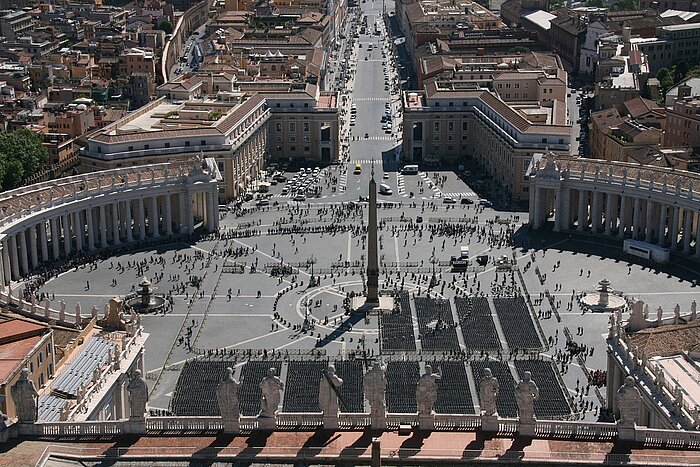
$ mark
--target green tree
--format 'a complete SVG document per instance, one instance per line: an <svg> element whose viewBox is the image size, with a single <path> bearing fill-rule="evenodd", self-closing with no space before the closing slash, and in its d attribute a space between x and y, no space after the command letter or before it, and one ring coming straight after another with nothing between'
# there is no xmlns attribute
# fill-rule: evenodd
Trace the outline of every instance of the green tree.
<svg viewBox="0 0 700 467"><path fill-rule="evenodd" d="M685 60L680 60L673 68L673 80L675 84L681 82L690 71L690 67Z"/></svg>
<svg viewBox="0 0 700 467"><path fill-rule="evenodd" d="M172 23L168 20L164 18L159 24L157 29L163 30L166 34L171 34L173 31L173 27Z"/></svg>
<svg viewBox="0 0 700 467"><path fill-rule="evenodd" d="M618 10L623 11L634 11L639 9L638 4L636 0L619 0L618 5L617 3Z"/></svg>
<svg viewBox="0 0 700 467"><path fill-rule="evenodd" d="M23 180L37 172L48 159L48 153L41 140L36 134L26 129L22 129L12 132L4 132L0 133L0 180L2 183L2 190L7 190L15 188L19 186Z"/></svg>
<svg viewBox="0 0 700 467"><path fill-rule="evenodd" d="M664 93L673 86L674 83L672 74L667 68L663 67L657 72L656 77L659 81L661 89Z"/></svg>

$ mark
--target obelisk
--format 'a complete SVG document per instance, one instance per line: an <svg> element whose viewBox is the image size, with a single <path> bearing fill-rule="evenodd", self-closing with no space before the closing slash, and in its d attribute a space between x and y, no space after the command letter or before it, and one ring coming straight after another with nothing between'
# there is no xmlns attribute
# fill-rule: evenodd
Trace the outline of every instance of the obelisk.
<svg viewBox="0 0 700 467"><path fill-rule="evenodd" d="M371 178L369 184L369 213L368 236L367 287L366 304L379 304L378 285L379 270L378 263L377 226L377 208L376 183L374 179L374 162L372 159L371 174Z"/></svg>

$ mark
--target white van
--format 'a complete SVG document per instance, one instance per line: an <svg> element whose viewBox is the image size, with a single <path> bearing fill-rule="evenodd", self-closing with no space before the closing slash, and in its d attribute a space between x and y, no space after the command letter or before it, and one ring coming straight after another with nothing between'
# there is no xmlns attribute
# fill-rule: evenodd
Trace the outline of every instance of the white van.
<svg viewBox="0 0 700 467"><path fill-rule="evenodd" d="M407 165L402 168L402 174L407 175L414 175L418 174L418 165Z"/></svg>
<svg viewBox="0 0 700 467"><path fill-rule="evenodd" d="M386 184L380 184L380 188L379 190L380 194L387 195L391 195L394 193L393 192L390 186Z"/></svg>

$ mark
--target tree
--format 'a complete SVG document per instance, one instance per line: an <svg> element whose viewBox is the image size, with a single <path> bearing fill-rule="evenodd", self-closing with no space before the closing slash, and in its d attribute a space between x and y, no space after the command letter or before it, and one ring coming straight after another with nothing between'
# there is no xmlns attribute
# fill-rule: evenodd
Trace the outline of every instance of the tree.
<svg viewBox="0 0 700 467"><path fill-rule="evenodd" d="M656 77L660 84L661 88L664 93L673 86L674 82L670 71L667 68L663 67L657 72Z"/></svg>
<svg viewBox="0 0 700 467"><path fill-rule="evenodd" d="M683 80L690 70L690 66L688 64L685 60L681 60L674 65L673 70L673 79L675 85Z"/></svg>
<svg viewBox="0 0 700 467"><path fill-rule="evenodd" d="M19 186L21 182L37 172L48 159L48 153L41 140L36 134L26 129L21 129L13 132L6 132L0 133L0 177L1 187L3 191L13 189Z"/></svg>
<svg viewBox="0 0 700 467"><path fill-rule="evenodd" d="M164 18L159 24L157 29L163 30L166 34L171 34L173 31L173 27L172 23L168 20Z"/></svg>

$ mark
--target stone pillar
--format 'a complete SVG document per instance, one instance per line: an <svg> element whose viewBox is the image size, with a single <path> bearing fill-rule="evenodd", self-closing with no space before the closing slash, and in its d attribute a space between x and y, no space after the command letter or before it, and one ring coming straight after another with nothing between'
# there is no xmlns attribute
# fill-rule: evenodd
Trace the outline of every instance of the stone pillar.
<svg viewBox="0 0 700 467"><path fill-rule="evenodd" d="M606 198L605 215L604 232L606 235L610 235L613 224L613 197L614 195L610 193L605 193Z"/></svg>
<svg viewBox="0 0 700 467"><path fill-rule="evenodd" d="M86 213L86 217L88 244L88 249L91 251L95 250L95 230L94 211L92 207L88 207L85 212Z"/></svg>
<svg viewBox="0 0 700 467"><path fill-rule="evenodd" d="M684 214L683 237L683 252L687 254L690 253L690 246L693 216L693 212L688 209L684 209Z"/></svg>
<svg viewBox="0 0 700 467"><path fill-rule="evenodd" d="M544 206L545 189L540 187L536 187L535 199L534 216L534 229L539 229L542 225L543 210Z"/></svg>
<svg viewBox="0 0 700 467"><path fill-rule="evenodd" d="M636 197L634 199L633 223L632 234L632 238L639 239L640 219L639 220L640 208L640 199Z"/></svg>
<svg viewBox="0 0 700 467"><path fill-rule="evenodd" d="M680 209L678 206L674 206L673 211L671 227L670 232L670 248L675 249L677 245L678 241L678 229Z"/></svg>
<svg viewBox="0 0 700 467"><path fill-rule="evenodd" d="M67 258L70 255L71 251L72 238L71 233L69 218L69 214L63 214L62 217L63 234L64 242L64 253Z"/></svg>
<svg viewBox="0 0 700 467"><path fill-rule="evenodd" d="M119 207L119 203L114 203L111 205L113 242L115 246L121 244L120 235L120 225L118 213Z"/></svg>
<svg viewBox="0 0 700 467"><path fill-rule="evenodd" d="M144 203L143 196L138 199L138 208L139 230L139 236L141 240L146 239L146 219Z"/></svg>
<svg viewBox="0 0 700 467"><path fill-rule="evenodd" d="M160 217L158 211L158 200L157 196L153 196L149 199L151 200L150 213L149 217L151 226L151 233L154 238L158 238L160 236L159 229Z"/></svg>
<svg viewBox="0 0 700 467"><path fill-rule="evenodd" d="M194 231L194 224L193 201L193 197L197 195L189 192L185 194L185 212L187 228L187 233L191 235Z"/></svg>
<svg viewBox="0 0 700 467"><path fill-rule="evenodd" d="M125 211L126 231L127 243L131 243L133 240L132 221L131 206L131 202L132 201L128 200L124 202L125 206Z"/></svg>
<svg viewBox="0 0 700 467"><path fill-rule="evenodd" d="M210 191L206 193L206 197L207 227L208 232L214 232L218 230L218 210L217 208L218 204L217 195Z"/></svg>
<svg viewBox="0 0 700 467"><path fill-rule="evenodd" d="M591 208L591 229L592 233L597 233L600 226L601 216L601 208L600 203L601 193L593 190L592 195Z"/></svg>
<svg viewBox="0 0 700 467"><path fill-rule="evenodd" d="M81 211L79 210L73 213L73 231L75 235L76 241L76 251L82 251L83 249L84 231L83 224L81 220Z"/></svg>
<svg viewBox="0 0 700 467"><path fill-rule="evenodd" d="M60 226L58 217L50 219L51 233L52 251L53 255L53 259L56 260L60 257Z"/></svg>
<svg viewBox="0 0 700 467"><path fill-rule="evenodd" d="M17 235L17 243L19 244L20 248L21 269L22 273L26 274L30 272L29 265L29 261L27 247L26 235L26 231L22 229Z"/></svg>
<svg viewBox="0 0 700 467"><path fill-rule="evenodd" d="M29 228L29 245L28 245L31 262L32 269L37 268L39 263L38 258L38 250L36 230L36 225L34 225Z"/></svg>
<svg viewBox="0 0 700 467"><path fill-rule="evenodd" d="M17 247L17 241L15 235L9 235L9 241L11 272L11 276L14 281L20 278L19 259Z"/></svg>
<svg viewBox="0 0 700 467"><path fill-rule="evenodd" d="M164 215L165 231L166 235L171 236L173 232L172 231L172 223L171 200L171 196L168 192L165 196L165 211Z"/></svg>
<svg viewBox="0 0 700 467"><path fill-rule="evenodd" d="M105 205L99 205L99 214L100 236L100 244L101 248L108 248L107 224L106 219Z"/></svg>
<svg viewBox="0 0 700 467"><path fill-rule="evenodd" d="M654 202L647 198L646 203L646 214L645 227L644 232L645 230L645 241L651 243L653 240L653 224Z"/></svg>
<svg viewBox="0 0 700 467"><path fill-rule="evenodd" d="M41 257L43 262L49 261L48 249L47 228L49 228L45 219L42 219L39 230L39 238L41 250Z"/></svg>
<svg viewBox="0 0 700 467"><path fill-rule="evenodd" d="M528 216L530 226L534 229L534 224L535 214L534 210L535 208L537 188L535 184L531 184L529 192L529 218Z"/></svg>
<svg viewBox="0 0 700 467"><path fill-rule="evenodd" d="M618 232L617 236L620 238L624 238L625 234L626 225L627 209L627 197L624 195L620 195L620 204L619 225Z"/></svg>
<svg viewBox="0 0 700 467"><path fill-rule="evenodd" d="M695 213L696 218L695 237L695 256L696 258L700 258L700 210Z"/></svg>
<svg viewBox="0 0 700 467"><path fill-rule="evenodd" d="M2 263L3 271L3 276L4 281L2 285L7 284L11 281L12 276L11 267L10 250L10 245L8 244L8 240L2 240L2 257L3 265Z"/></svg>
<svg viewBox="0 0 700 467"><path fill-rule="evenodd" d="M586 196L587 191L579 190L578 207L578 222L577 231L582 231L587 228L588 222L588 218L586 212L587 205Z"/></svg>
<svg viewBox="0 0 700 467"><path fill-rule="evenodd" d="M660 247L665 245L666 227L666 219L667 205L659 202L659 213L658 230L657 235L658 239L657 243Z"/></svg>
<svg viewBox="0 0 700 467"><path fill-rule="evenodd" d="M180 234L187 233L187 223L185 219L186 215L186 204L185 199L187 195L184 191L178 192L178 201L179 205L178 216L179 232Z"/></svg>

